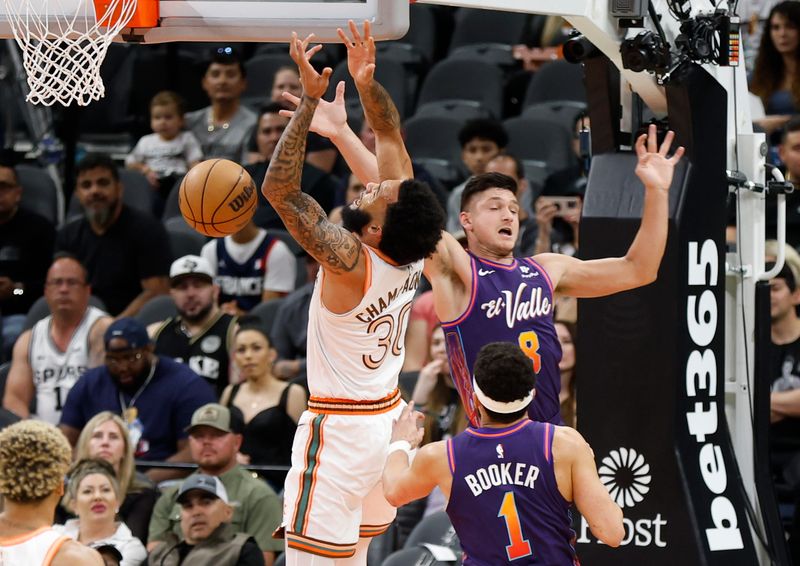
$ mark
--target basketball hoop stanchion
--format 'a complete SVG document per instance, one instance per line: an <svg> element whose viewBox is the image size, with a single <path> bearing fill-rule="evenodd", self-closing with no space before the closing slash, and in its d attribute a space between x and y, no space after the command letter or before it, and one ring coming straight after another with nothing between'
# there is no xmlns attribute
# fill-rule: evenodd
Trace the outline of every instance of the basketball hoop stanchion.
<svg viewBox="0 0 800 566"><path fill-rule="evenodd" d="M67 107L73 102L85 106L103 97L106 91L99 72L111 41L126 27L155 27L158 19L158 0L4 0L9 20L15 39L23 54L23 64L30 90L25 101L34 104L51 105L57 102Z"/></svg>

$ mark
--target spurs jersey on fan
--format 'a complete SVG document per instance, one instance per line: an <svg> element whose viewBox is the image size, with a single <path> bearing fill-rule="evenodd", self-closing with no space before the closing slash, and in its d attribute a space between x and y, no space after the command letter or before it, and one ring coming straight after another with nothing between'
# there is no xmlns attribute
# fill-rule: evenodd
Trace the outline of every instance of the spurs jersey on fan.
<svg viewBox="0 0 800 566"><path fill-rule="evenodd" d="M60 350L53 341L50 332L52 315L37 322L32 329L29 352L29 359L32 370L36 392L36 417L55 425L59 422L63 405L70 390L81 375L87 370L89 362L89 337L91 328L98 319L108 315L105 312L93 306L89 306L82 320L72 336L65 352Z"/></svg>
<svg viewBox="0 0 800 566"><path fill-rule="evenodd" d="M423 265L421 260L402 266L395 266L382 259L376 251L365 245L363 249L367 263L366 292L360 303L348 313L336 314L324 308L321 297L321 279L325 275L320 271L313 293L309 313L307 348L307 370L311 396L357 400L382 398L395 390L404 359L404 337L413 298L420 281Z"/></svg>

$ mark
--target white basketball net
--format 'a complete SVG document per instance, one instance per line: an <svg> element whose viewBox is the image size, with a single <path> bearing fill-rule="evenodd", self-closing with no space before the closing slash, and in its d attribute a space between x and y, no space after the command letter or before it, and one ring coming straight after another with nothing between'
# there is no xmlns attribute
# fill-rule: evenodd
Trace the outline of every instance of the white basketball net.
<svg viewBox="0 0 800 566"><path fill-rule="evenodd" d="M26 99L28 103L50 105L58 102L66 106L73 102L85 106L103 97L106 92L100 74L100 68L105 57L110 43L127 24L135 12L138 0L104 0L105 13L96 15L93 0L4 0L9 20L17 43L23 52L23 62L30 91Z"/></svg>

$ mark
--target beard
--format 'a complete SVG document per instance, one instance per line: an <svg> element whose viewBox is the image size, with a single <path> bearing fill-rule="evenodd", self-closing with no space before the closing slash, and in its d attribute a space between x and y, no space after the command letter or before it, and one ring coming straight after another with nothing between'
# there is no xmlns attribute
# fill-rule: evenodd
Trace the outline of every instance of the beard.
<svg viewBox="0 0 800 566"><path fill-rule="evenodd" d="M201 308L201 309L194 314L190 314L183 310L177 309L178 313L183 320L191 324L196 324L205 320L211 311L213 307L212 303L209 303Z"/></svg>
<svg viewBox="0 0 800 566"><path fill-rule="evenodd" d="M118 206L120 200L116 199L109 202L108 205L97 208L84 207L84 214L87 220L92 224L104 227L109 225Z"/></svg>
<svg viewBox="0 0 800 566"><path fill-rule="evenodd" d="M359 235L363 229L371 220L371 215L363 210L351 208L349 205L345 205L341 210L343 226L346 230Z"/></svg>

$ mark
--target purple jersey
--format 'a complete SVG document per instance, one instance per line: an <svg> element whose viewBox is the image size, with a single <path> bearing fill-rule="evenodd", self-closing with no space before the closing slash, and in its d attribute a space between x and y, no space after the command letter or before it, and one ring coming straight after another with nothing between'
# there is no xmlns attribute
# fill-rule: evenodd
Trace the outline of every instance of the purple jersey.
<svg viewBox="0 0 800 566"><path fill-rule="evenodd" d="M458 535L465 554L464 566L492 566L497 564L567 566L579 565L573 545L575 534L571 529L570 506L558 491L552 459L552 443L555 426L548 423L538 423L526 419L504 428L469 428L447 442L447 452L450 470L453 477L450 497L446 511Z"/></svg>
<svg viewBox="0 0 800 566"><path fill-rule="evenodd" d="M472 399L472 378L475 359L481 347L490 342L515 342L532 361L537 376L536 395L529 409L531 420L561 424L559 396L561 381L558 365L563 355L553 322L553 288L549 277L542 267L531 258L516 259L508 266L470 255L472 267L472 288L467 310L456 320L442 323L452 378L460 394L471 424L478 427L479 421Z"/></svg>

